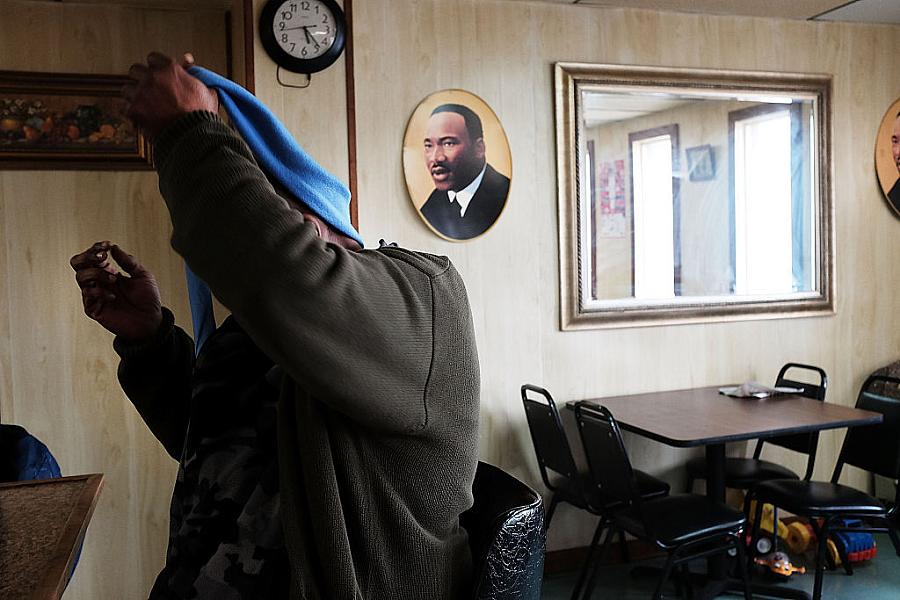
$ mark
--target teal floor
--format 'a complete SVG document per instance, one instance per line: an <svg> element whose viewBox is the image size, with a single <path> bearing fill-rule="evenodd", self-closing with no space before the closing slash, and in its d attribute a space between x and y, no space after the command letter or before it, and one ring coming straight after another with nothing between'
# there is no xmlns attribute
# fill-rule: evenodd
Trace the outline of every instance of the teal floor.
<svg viewBox="0 0 900 600"><path fill-rule="evenodd" d="M878 534L876 540L879 554L871 561L854 565L854 575L848 577L843 570L825 571L823 599L872 600L900 600L900 558L896 555L887 535ZM619 600L647 600L651 598L656 585L655 578L635 578L630 575L631 567L637 564L662 565L661 558L625 565L612 565L601 569L592 597L596 600L610 599ZM542 595L542 600L561 600L570 598L578 573L574 572L545 578ZM812 565L806 565L809 570L805 575L795 575L783 585L804 590L811 594L813 585ZM675 598L674 586L665 593L666 598ZM740 597L728 595L732 598Z"/></svg>

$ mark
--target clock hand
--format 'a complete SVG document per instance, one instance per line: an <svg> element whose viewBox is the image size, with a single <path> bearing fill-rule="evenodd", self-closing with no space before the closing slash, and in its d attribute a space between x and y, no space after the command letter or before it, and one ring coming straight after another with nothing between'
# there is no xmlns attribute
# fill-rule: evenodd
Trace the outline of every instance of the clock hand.
<svg viewBox="0 0 900 600"><path fill-rule="evenodd" d="M303 29L305 30L312 26L297 26L295 27L290 27L279 30L279 32L291 31L294 30Z"/></svg>

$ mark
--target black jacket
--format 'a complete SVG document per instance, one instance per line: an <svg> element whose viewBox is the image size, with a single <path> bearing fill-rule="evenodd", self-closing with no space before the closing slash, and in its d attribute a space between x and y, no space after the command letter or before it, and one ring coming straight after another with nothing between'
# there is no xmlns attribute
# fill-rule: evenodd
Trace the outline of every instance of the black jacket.
<svg viewBox="0 0 900 600"><path fill-rule="evenodd" d="M450 203L447 192L435 189L420 210L430 225L443 235L452 239L463 240L475 237L485 232L497 220L505 205L511 181L487 164L482 181L471 201L464 216L460 217L458 205Z"/></svg>
<svg viewBox="0 0 900 600"><path fill-rule="evenodd" d="M897 214L900 215L900 177L898 179L888 193L888 198L892 206Z"/></svg>

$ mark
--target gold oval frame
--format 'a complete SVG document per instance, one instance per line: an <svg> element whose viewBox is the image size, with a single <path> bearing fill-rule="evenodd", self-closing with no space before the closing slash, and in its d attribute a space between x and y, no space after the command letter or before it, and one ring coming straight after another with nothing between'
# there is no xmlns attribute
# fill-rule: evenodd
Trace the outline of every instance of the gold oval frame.
<svg viewBox="0 0 900 600"><path fill-rule="evenodd" d="M875 142L875 151L874 155L876 175L885 200L896 216L900 217L900 205L894 205L888 194L895 185L900 185L900 169L893 160L891 145L891 136L894 123L900 118L900 98L897 98L888 108L879 126Z"/></svg>
<svg viewBox="0 0 900 600"><path fill-rule="evenodd" d="M508 207L509 197L508 193L503 209L491 225L482 233L471 238L459 239L448 237L436 229L420 211L435 186L425 166L422 147L423 133L432 110L442 104L449 103L461 104L473 110L481 120L484 133L487 163L494 167L498 172L510 179L510 191L512 186L512 160L508 137L498 117L488 103L475 94L461 89L452 88L431 93L419 102L408 120L404 136L402 155L405 182L409 197L417 214L430 230L443 239L454 242L468 242L479 238L491 231Z"/></svg>

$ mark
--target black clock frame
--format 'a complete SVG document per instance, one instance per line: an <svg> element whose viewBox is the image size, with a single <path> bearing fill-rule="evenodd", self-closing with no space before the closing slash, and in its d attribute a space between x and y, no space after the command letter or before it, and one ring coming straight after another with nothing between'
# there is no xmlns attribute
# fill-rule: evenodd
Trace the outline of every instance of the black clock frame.
<svg viewBox="0 0 900 600"><path fill-rule="evenodd" d="M343 51L346 41L346 20L343 10L334 0L318 0L331 10L335 23L335 40L331 47L323 54L317 57L309 59L298 58L284 51L278 43L273 28L274 20L278 9L284 4L286 0L269 0L263 8L260 15L259 30L262 44L268 55L280 66L290 71L305 74L312 74L323 70L335 62Z"/></svg>

